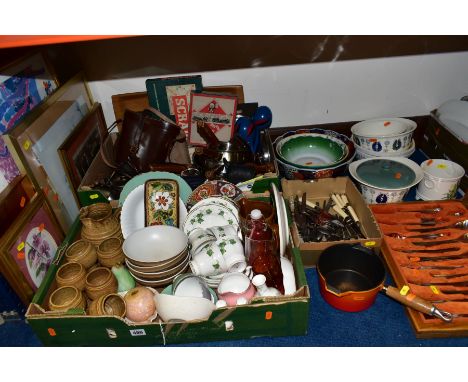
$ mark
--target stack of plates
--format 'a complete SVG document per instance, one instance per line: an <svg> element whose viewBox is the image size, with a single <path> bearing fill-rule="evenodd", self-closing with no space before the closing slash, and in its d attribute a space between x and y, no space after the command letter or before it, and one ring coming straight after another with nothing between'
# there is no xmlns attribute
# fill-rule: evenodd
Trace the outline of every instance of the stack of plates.
<svg viewBox="0 0 468 382"><path fill-rule="evenodd" d="M205 229L216 226L224 226L228 225L233 226L237 229L239 228L239 214L237 205L229 199L221 197L210 197L201 200L195 204L187 215L182 227L184 233L188 236L190 232L197 228Z"/></svg>
<svg viewBox="0 0 468 382"><path fill-rule="evenodd" d="M142 285L156 287L162 287L171 284L173 280L177 275L182 273L187 269L189 261L188 238L183 231L178 228L170 226L150 226L136 231L127 237L123 245L123 250L126 258L125 261L130 272L137 282Z"/></svg>

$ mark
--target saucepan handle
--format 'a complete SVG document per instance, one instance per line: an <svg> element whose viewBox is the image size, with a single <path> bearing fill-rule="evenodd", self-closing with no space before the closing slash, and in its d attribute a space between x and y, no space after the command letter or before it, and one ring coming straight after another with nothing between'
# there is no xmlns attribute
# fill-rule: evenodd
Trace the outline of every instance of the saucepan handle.
<svg viewBox="0 0 468 382"><path fill-rule="evenodd" d="M384 286L383 289L385 291L386 295L396 300L404 305L428 315L434 316L439 318L446 322L451 322L453 318L452 314L438 309L431 303L409 292L406 294L402 294L397 288L390 286Z"/></svg>

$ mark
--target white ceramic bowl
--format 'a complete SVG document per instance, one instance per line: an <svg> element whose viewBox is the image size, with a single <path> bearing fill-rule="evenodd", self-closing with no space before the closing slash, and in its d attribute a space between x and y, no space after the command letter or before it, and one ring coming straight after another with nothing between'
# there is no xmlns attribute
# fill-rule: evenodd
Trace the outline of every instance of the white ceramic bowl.
<svg viewBox="0 0 468 382"><path fill-rule="evenodd" d="M423 177L423 172L418 164L413 161L406 158L394 157L384 157L380 158L367 158L356 161L350 164L349 169L350 175L358 182L361 189L361 192L367 204L380 203L393 203L402 201L407 192L421 181ZM411 169L415 175L415 179L411 182L402 187L386 188L379 187L369 182L364 181L357 173L357 168L362 164L368 161L374 161L377 160L388 160L400 163Z"/></svg>
<svg viewBox="0 0 468 382"><path fill-rule="evenodd" d="M205 320L209 318L211 314L216 308L215 304L211 301L205 298L197 297L184 297L158 293L155 297L157 310L160 317L166 322L174 320L186 321Z"/></svg>
<svg viewBox="0 0 468 382"><path fill-rule="evenodd" d="M408 158L414 153L416 149L414 139L413 139L411 144L408 150L399 152L389 152L387 153L371 151L368 150L363 147L357 145L355 146L356 150L356 154L355 158L356 160L370 158L381 157L385 156L390 157L401 157Z"/></svg>
<svg viewBox="0 0 468 382"><path fill-rule="evenodd" d="M158 265L158 263L167 261L181 253L188 245L188 237L182 230L176 227L159 225L160 226L149 226L134 232L125 240L122 248L126 257L130 259L133 264L142 266L149 265Z"/></svg>
<svg viewBox="0 0 468 382"><path fill-rule="evenodd" d="M351 131L353 134L353 140L355 144L372 152L376 152L389 153L407 151L412 143L413 132L417 128L417 124L411 120L403 118L376 118L362 121L352 126Z"/></svg>

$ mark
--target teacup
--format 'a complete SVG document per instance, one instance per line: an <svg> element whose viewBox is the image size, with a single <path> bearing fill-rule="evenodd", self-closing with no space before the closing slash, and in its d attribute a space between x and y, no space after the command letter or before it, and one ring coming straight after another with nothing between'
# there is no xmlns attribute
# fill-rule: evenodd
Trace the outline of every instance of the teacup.
<svg viewBox="0 0 468 382"><path fill-rule="evenodd" d="M238 272L234 272L232 273L228 273L224 276L219 285L217 290L219 299L225 301L228 306L234 306L238 305L238 300L242 301L244 299L249 302L254 296L256 292L256 290L248 276L242 273Z"/></svg>
<svg viewBox="0 0 468 382"><path fill-rule="evenodd" d="M238 231L236 226L226 225L224 226L214 226L207 229L208 233L209 232L217 238L215 239L220 239L225 237L234 236L234 237L238 235Z"/></svg>
<svg viewBox="0 0 468 382"><path fill-rule="evenodd" d="M213 242L207 244L200 248L192 257L190 264L193 274L204 276L210 276L233 271L241 272L247 267L242 241L236 236L229 236L227 237L223 237Z"/></svg>
<svg viewBox="0 0 468 382"><path fill-rule="evenodd" d="M204 246L209 243L216 241L217 237L207 230L199 228L196 228L190 233L188 238L191 248L190 253L195 254Z"/></svg>

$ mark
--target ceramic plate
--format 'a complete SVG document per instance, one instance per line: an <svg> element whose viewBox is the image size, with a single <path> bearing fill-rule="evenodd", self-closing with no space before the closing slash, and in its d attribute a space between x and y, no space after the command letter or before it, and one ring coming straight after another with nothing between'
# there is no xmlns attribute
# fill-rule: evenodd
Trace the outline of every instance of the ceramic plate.
<svg viewBox="0 0 468 382"><path fill-rule="evenodd" d="M238 225L238 218L229 209L222 205L215 204L211 205L206 205L190 212L185 220L182 228L187 235L195 228L199 228L206 229L215 226Z"/></svg>
<svg viewBox="0 0 468 382"><path fill-rule="evenodd" d="M223 197L210 197L205 199L204 199L199 202L190 209L190 213L194 213L191 211L194 211L201 207L209 205L220 205L225 207L231 211L234 216L235 216L237 221L239 221L239 217L238 206L228 199Z"/></svg>
<svg viewBox="0 0 468 382"><path fill-rule="evenodd" d="M177 175L172 173L166 172L148 172L136 176L126 183L122 190L119 200L119 205L122 206L128 196L133 190L139 186L144 184L147 180L156 179L170 179L178 181L180 197L185 204L192 192L191 188L184 179Z"/></svg>
<svg viewBox="0 0 468 382"><path fill-rule="evenodd" d="M243 197L243 193L238 187L233 184L223 180L214 180L205 182L194 190L189 197L187 203L189 207L193 206L202 200L210 197L221 196L229 199L235 202L239 200Z"/></svg>
<svg viewBox="0 0 468 382"><path fill-rule="evenodd" d="M121 214L121 226L123 237L125 239L134 232L145 227L145 217L144 194L144 183L131 191L123 204ZM179 218L180 226L184 222L187 216L187 210L181 198L179 198Z"/></svg>
<svg viewBox="0 0 468 382"><path fill-rule="evenodd" d="M277 213L277 217L279 229L280 252L280 256L284 256L289 239L288 230L288 225L287 214L286 210L285 203L275 183L271 183L271 187L273 194Z"/></svg>

